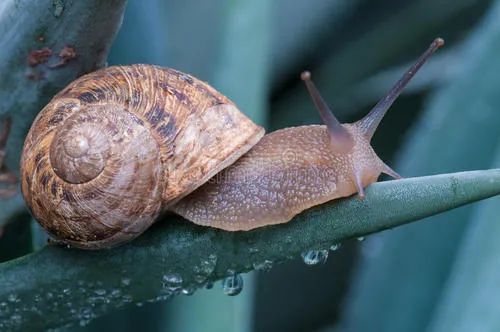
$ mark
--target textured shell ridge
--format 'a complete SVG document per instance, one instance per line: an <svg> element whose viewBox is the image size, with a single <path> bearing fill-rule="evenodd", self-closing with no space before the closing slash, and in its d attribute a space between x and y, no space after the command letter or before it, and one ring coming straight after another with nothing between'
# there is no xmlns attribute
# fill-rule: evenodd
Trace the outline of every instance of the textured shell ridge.
<svg viewBox="0 0 500 332"><path fill-rule="evenodd" d="M232 102L207 84L189 75L170 69L147 65L107 67L81 77L60 92L39 114L26 138L22 160L22 190L31 211L44 228L57 239L74 246L93 249L112 246L133 238L143 232L169 203L186 195L198 187L211 176L237 159L262 137L264 131L239 112Z"/></svg>

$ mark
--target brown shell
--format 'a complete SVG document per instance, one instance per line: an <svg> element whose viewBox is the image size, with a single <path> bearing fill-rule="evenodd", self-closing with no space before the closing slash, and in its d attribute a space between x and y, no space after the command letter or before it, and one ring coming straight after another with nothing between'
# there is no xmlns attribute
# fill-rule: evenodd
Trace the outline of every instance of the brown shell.
<svg viewBox="0 0 500 332"><path fill-rule="evenodd" d="M265 132L240 112L232 102L207 84L191 76L174 70L147 65L135 65L106 68L79 78L58 94L39 114L26 138L21 163L22 189L24 197L36 219L56 240L82 248L95 249L113 246L136 237L151 225L160 212L197 188L218 172L234 162L260 140Z"/></svg>

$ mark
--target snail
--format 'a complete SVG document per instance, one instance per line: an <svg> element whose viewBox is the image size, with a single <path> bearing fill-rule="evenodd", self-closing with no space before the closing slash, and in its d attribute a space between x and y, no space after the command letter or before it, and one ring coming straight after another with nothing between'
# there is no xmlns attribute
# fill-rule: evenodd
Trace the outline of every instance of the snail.
<svg viewBox="0 0 500 332"><path fill-rule="evenodd" d="M376 181L381 172L400 179L398 174L379 159L370 145L370 141L381 119L406 85L432 53L443 44L443 39L437 38L380 102L362 120L349 124L340 124L324 102L312 81L309 71L302 73L302 78L325 124L286 128L264 135L264 130L241 113L233 102L206 83L176 70L149 65L139 65L108 67L81 77L59 92L37 116L26 138L21 159L21 182L22 192L32 214L56 241L84 249L109 248L133 239L146 230L162 212L173 212L194 223L230 231L248 230L268 225L287 222L303 210L336 198L358 194L362 199L365 187Z"/></svg>

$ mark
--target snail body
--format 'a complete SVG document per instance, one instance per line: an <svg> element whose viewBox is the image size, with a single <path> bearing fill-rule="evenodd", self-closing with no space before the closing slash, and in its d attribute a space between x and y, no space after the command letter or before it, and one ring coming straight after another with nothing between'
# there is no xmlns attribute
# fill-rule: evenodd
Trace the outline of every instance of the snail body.
<svg viewBox="0 0 500 332"><path fill-rule="evenodd" d="M430 55L444 42L437 38L415 64L366 117L352 124L340 124L325 104L306 71L302 76L325 125L284 128L264 136L264 130L242 114L230 100L205 83L189 75L170 69L147 65L109 67L81 77L57 94L36 118L25 141L21 163L22 192L33 215L54 239L60 242L84 249L96 249L112 247L135 238L150 226L162 211L172 211L195 223L231 231L245 230L288 221L301 211L333 199L358 193L360 197L364 196L364 187L376 181L382 172L399 179L398 174L381 161L370 146L370 141L379 123L402 89Z"/></svg>
<svg viewBox="0 0 500 332"><path fill-rule="evenodd" d="M325 125L293 127L282 129L268 134L234 164L224 170L214 179L189 195L171 208L176 213L197 224L219 228L230 231L249 230L263 226L288 222L296 215L304 210L337 198L349 196L356 193L363 199L364 188L377 180L380 174L384 173L396 179L402 178L378 157L372 148L370 142L382 118L407 84L430 56L445 43L442 39L436 38L416 62L363 119L351 124L341 124L329 109L311 80L309 72L304 72L301 77L304 81Z"/></svg>
<svg viewBox="0 0 500 332"><path fill-rule="evenodd" d="M286 128L265 135L259 143L235 163L222 171L212 180L172 207L174 212L193 222L201 225L215 227L231 231L248 230L258 227L286 222L305 209L321 204L336 198L349 196L359 191L363 194L363 188L376 181L382 171L386 171L387 167L378 157L355 126L346 126L355 138L356 142L350 154L333 154L330 145L330 136L326 126L312 125ZM295 150L300 145L300 152Z"/></svg>

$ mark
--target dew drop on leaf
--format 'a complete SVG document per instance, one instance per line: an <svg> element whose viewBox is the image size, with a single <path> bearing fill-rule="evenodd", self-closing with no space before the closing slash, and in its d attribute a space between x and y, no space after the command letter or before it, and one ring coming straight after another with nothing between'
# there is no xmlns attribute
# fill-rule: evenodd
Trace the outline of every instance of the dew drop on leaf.
<svg viewBox="0 0 500 332"><path fill-rule="evenodd" d="M9 302L19 302L19 299L17 295L15 294L9 294L8 299Z"/></svg>
<svg viewBox="0 0 500 332"><path fill-rule="evenodd" d="M124 286L129 286L131 282L131 279L127 278L122 278L121 280L121 284Z"/></svg>
<svg viewBox="0 0 500 332"><path fill-rule="evenodd" d="M340 249L341 245L341 243L336 243L332 245L331 244L330 249L331 251L335 251L339 249Z"/></svg>
<svg viewBox="0 0 500 332"><path fill-rule="evenodd" d="M328 250L312 250L304 252L301 255L305 264L310 265L315 265L319 263L325 263L328 257Z"/></svg>
<svg viewBox="0 0 500 332"><path fill-rule="evenodd" d="M234 275L225 278L222 282L222 288L225 295L231 296L235 296L239 294L242 291L243 287L243 279L241 275L237 274L232 274Z"/></svg>
<svg viewBox="0 0 500 332"><path fill-rule="evenodd" d="M98 289L94 291L95 294L99 296L103 296L106 295L106 290L102 289Z"/></svg>
<svg viewBox="0 0 500 332"><path fill-rule="evenodd" d="M172 274L168 275L164 275L163 278L163 287L169 290L170 291L175 291L180 289L182 285L183 280L181 276L175 274Z"/></svg>
<svg viewBox="0 0 500 332"><path fill-rule="evenodd" d="M125 303L131 303L133 301L133 297L131 295L125 294L127 295L123 295L122 298L122 302Z"/></svg>
<svg viewBox="0 0 500 332"><path fill-rule="evenodd" d="M194 294L194 293L196 289L197 288L190 287L186 287L188 288L184 288L181 290L182 294L189 296Z"/></svg>

